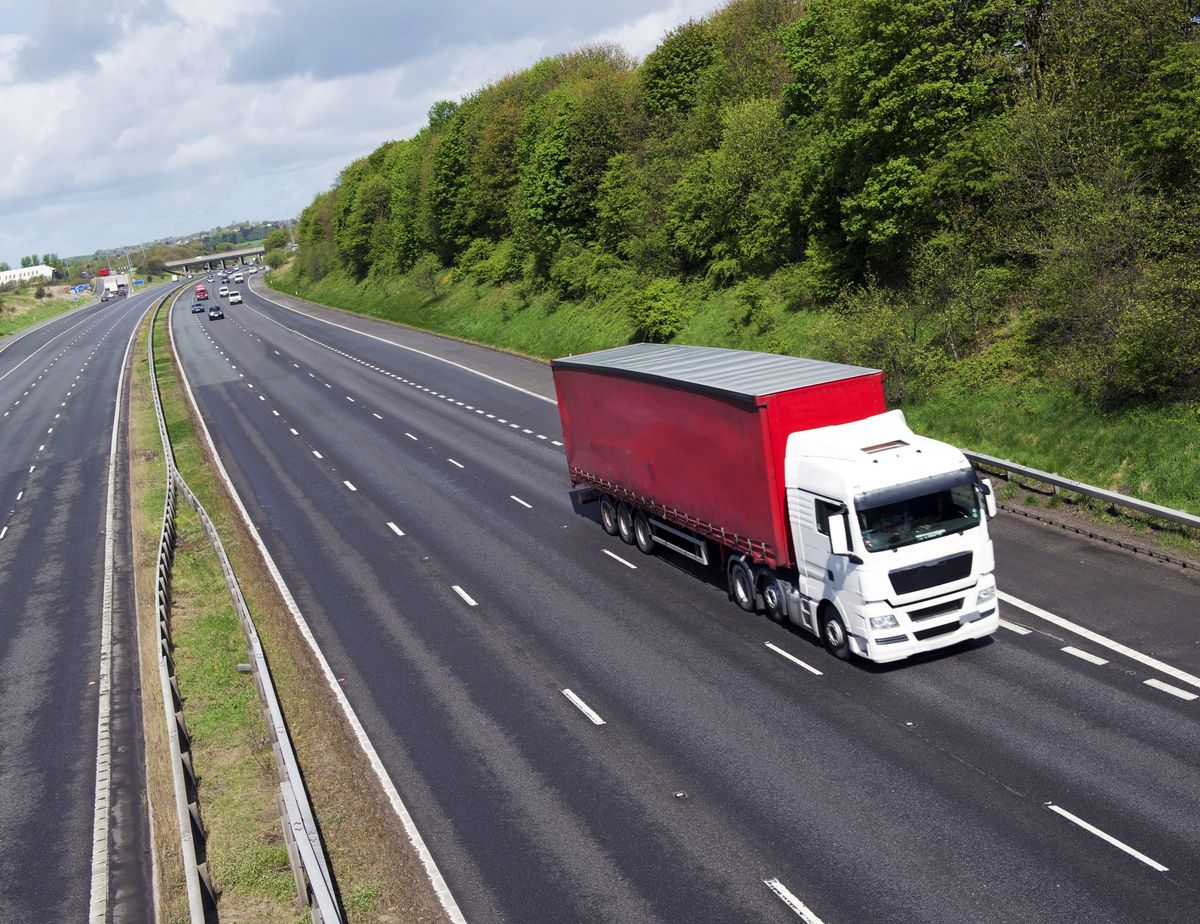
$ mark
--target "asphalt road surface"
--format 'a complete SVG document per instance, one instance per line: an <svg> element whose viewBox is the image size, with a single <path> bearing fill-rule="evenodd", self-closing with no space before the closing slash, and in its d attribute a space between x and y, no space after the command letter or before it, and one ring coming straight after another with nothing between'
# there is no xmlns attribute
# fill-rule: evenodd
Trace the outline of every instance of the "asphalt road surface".
<svg viewBox="0 0 1200 924"><path fill-rule="evenodd" d="M993 639L887 668L837 662L802 634L744 614L729 602L719 576L667 554L645 558L572 509L549 373L542 364L322 309L311 313L397 341L409 350L271 304L241 286L246 301L217 322L176 309L172 322L181 358L230 475L469 921L630 921L1175 922L1194 919L1200 903L1200 700L1199 587L1185 573L1009 516L993 521L1005 625Z"/></svg>
<svg viewBox="0 0 1200 924"><path fill-rule="evenodd" d="M150 921L153 912L144 789L131 589L123 438L118 447L111 546L112 665L107 748L98 749L108 510L109 471L118 383L131 334L157 291L72 311L8 343L0 353L0 922L86 921L91 910L107 911L110 921ZM100 769L108 805L97 813L98 751L108 750L108 769ZM101 849L92 850L96 832Z"/></svg>

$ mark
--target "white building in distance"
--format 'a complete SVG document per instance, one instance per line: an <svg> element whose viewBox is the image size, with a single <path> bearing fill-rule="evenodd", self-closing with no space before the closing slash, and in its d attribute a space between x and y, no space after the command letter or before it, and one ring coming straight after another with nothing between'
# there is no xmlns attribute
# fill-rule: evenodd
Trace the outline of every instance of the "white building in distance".
<svg viewBox="0 0 1200 924"><path fill-rule="evenodd" d="M30 267L26 267L4 271L0 271L0 286L15 282L26 282L32 280L50 280L53 276L53 267L43 264Z"/></svg>

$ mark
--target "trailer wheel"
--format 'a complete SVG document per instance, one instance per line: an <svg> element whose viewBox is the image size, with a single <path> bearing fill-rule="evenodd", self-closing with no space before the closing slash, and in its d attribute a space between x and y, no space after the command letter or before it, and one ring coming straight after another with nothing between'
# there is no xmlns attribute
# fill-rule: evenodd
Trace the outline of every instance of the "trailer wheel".
<svg viewBox="0 0 1200 924"><path fill-rule="evenodd" d="M651 530L649 519L643 510L639 509L634 513L633 524L635 542L640 551L645 554L654 554L656 547Z"/></svg>
<svg viewBox="0 0 1200 924"><path fill-rule="evenodd" d="M824 608L822 623L822 637L826 648L834 657L844 661L849 660L849 645L848 636L842 619L834 607L828 606Z"/></svg>
<svg viewBox="0 0 1200 924"><path fill-rule="evenodd" d="M764 604L764 608L768 617L773 621L782 624L787 624L787 607L784 595L778 581L767 576L762 582L761 593Z"/></svg>
<svg viewBox="0 0 1200 924"><path fill-rule="evenodd" d="M730 561L728 572L729 593L736 604L744 611L752 613L756 611L756 599L754 580L750 569L742 558L735 558Z"/></svg>
<svg viewBox="0 0 1200 924"><path fill-rule="evenodd" d="M600 513L602 529L609 535L614 535L618 534L617 512L616 504L611 496L604 494L600 500Z"/></svg>
<svg viewBox="0 0 1200 924"><path fill-rule="evenodd" d="M633 521L633 514L629 505L626 502L622 501L617 504L617 521L618 533L622 541L628 544L633 544L635 540Z"/></svg>

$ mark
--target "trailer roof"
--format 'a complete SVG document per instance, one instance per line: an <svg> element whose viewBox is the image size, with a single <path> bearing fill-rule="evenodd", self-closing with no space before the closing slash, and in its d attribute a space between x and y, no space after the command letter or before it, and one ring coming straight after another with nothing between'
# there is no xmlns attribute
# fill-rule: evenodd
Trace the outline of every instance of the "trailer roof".
<svg viewBox="0 0 1200 924"><path fill-rule="evenodd" d="M553 360L553 367L586 369L617 374L627 377L674 382L696 390L719 394L744 401L789 390L876 374L880 370L783 355L730 349L679 345L639 343Z"/></svg>

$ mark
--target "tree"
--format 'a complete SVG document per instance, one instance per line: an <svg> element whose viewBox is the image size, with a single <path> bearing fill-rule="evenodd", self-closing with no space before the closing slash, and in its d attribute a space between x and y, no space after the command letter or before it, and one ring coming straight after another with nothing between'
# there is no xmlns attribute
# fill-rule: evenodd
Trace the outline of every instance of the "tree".
<svg viewBox="0 0 1200 924"><path fill-rule="evenodd" d="M264 244L264 250L269 251L286 247L289 242L287 231L281 228L277 228L269 233L266 238Z"/></svg>
<svg viewBox="0 0 1200 924"><path fill-rule="evenodd" d="M0 272L8 272L11 268L9 264L5 262L0 262Z"/></svg>
<svg viewBox="0 0 1200 924"><path fill-rule="evenodd" d="M439 278L443 269L436 256L430 253L425 253L417 260L412 270L414 279L417 285L428 292L431 296L436 298L439 290Z"/></svg>

